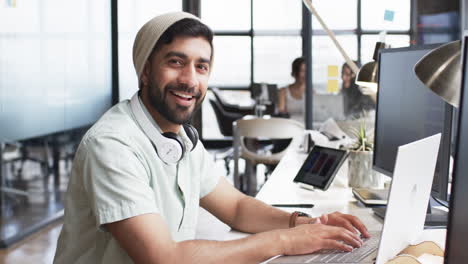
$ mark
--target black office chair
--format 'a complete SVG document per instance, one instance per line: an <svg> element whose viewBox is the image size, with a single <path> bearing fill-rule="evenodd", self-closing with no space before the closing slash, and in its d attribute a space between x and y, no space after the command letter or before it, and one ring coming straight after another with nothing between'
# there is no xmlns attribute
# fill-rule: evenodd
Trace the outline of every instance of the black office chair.
<svg viewBox="0 0 468 264"><path fill-rule="evenodd" d="M244 115L240 113L228 112L224 109L222 105L217 100L213 99L209 99L210 104L213 108L218 124L221 134L226 137L232 137L233 135L232 123L237 120L243 117Z"/></svg>
<svg viewBox="0 0 468 264"><path fill-rule="evenodd" d="M222 109L227 112L239 114L242 114L242 116L249 115L253 115L254 113L254 105L250 106L241 106L236 104L232 104L224 100L219 89L215 87L211 87L213 88L210 88L216 100L219 104Z"/></svg>
<svg viewBox="0 0 468 264"><path fill-rule="evenodd" d="M219 129L221 133L224 137L233 137L233 122L240 119L246 115L252 115L254 112L253 106L251 107L241 107L237 105L226 102L222 97L218 88L211 88L212 93L213 91L214 98L210 98L209 101L214 111L217 121ZM214 154L215 160L222 159L224 160L227 173L228 175L230 172L229 164L233 157L233 147L231 147L218 151Z"/></svg>

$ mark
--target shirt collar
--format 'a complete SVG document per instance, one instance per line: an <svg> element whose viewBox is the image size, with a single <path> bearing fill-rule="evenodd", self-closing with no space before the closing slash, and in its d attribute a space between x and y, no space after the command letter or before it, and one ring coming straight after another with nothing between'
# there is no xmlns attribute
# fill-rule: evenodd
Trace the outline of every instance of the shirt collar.
<svg viewBox="0 0 468 264"><path fill-rule="evenodd" d="M190 151L193 147L193 143L192 142L187 135L185 130L182 126L178 133L179 137L185 142L183 142L186 149L186 150ZM150 121L155 128L161 133L163 132L157 123L151 115L146 107L143 103L140 96L138 96L138 101L140 104L142 108L144 113Z"/></svg>

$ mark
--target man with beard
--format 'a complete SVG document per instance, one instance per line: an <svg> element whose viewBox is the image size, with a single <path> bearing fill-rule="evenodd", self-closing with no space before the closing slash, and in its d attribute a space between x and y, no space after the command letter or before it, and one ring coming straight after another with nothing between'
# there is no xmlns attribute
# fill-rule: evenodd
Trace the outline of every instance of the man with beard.
<svg viewBox="0 0 468 264"><path fill-rule="evenodd" d="M213 58L212 31L195 17L187 13L177 12L159 16L146 23L139 31L134 43L133 58L139 82L139 93L111 108L85 135L77 151L67 192L64 223L59 239L54 263L257 263L279 254L304 254L324 248L333 248L348 251L363 244L358 233L369 236L365 226L355 217L337 212L312 219L297 212L292 214L276 209L238 191L214 169L214 162L197 138L196 131L186 124L205 97ZM222 242L216 241L194 240L199 206L204 208L234 229L255 234L243 239Z"/></svg>

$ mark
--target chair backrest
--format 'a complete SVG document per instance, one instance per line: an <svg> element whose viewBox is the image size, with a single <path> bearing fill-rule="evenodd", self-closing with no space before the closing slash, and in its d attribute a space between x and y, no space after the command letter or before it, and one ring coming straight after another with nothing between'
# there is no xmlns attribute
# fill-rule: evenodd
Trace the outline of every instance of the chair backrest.
<svg viewBox="0 0 468 264"><path fill-rule="evenodd" d="M278 163L285 153L288 148L286 148L279 152L266 154L253 152L247 148L243 139L246 137L250 138L285 139L292 139L292 140L288 147L292 145L297 144L297 140L301 140L303 134L304 136L304 125L292 119L280 118L262 118L257 117L253 118L248 118L237 120L234 124L235 130L234 141L235 147L240 147L240 151L241 157L248 159L257 163L272 164Z"/></svg>
<svg viewBox="0 0 468 264"><path fill-rule="evenodd" d="M216 100L219 104L219 105L224 111L229 112L242 114L243 115L241 116L254 114L254 107L241 107L238 105L230 103L224 100L219 89L215 87L210 88Z"/></svg>
<svg viewBox="0 0 468 264"><path fill-rule="evenodd" d="M217 100L213 99L210 98L209 101L211 105L212 106L217 120L220 131L223 136L233 136L233 132L232 125L234 121L243 117L243 115L238 113L226 112Z"/></svg>

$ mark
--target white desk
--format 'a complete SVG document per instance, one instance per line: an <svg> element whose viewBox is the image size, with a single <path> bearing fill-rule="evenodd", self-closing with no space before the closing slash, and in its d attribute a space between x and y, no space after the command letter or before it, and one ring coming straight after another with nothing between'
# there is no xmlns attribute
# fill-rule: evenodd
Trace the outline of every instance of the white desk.
<svg viewBox="0 0 468 264"><path fill-rule="evenodd" d="M383 221L372 213L371 209L365 207L356 201L352 194L351 189L347 187L347 162L345 162L336 176L334 181L327 191L314 190L314 191L303 189L292 181L299 170L307 156L307 155L291 148L282 159L273 172L268 180L257 195L256 198L269 204L278 203L314 203L314 208L309 209L281 208L287 211L301 210L314 216L318 216L322 214L337 211L354 215L360 218L370 231L378 231L382 229ZM247 234L234 231L229 231L228 227L218 221L218 223L213 222L214 216L209 220L204 212L204 221L199 224L206 225L209 223L209 232L207 227L198 230L204 230L197 238L224 240L236 239L246 236ZM433 240L443 248L445 247L445 229L434 229L430 230L425 230L420 240Z"/></svg>

